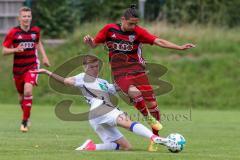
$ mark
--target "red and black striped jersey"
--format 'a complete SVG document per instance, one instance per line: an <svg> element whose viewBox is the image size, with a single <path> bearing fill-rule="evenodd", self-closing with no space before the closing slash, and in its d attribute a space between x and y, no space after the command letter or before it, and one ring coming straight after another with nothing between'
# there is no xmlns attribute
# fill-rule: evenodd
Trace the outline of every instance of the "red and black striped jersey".
<svg viewBox="0 0 240 160"><path fill-rule="evenodd" d="M125 31L125 32L121 30L121 25L119 24L106 24L103 29L101 29L94 39L95 43L105 43L105 45L109 52L109 59L114 75L118 75L122 73L123 72L135 72L142 71L144 68L142 64L145 64L144 60L142 56L142 45L143 43L152 45L157 37L151 34L145 29L137 25L133 31Z"/></svg>
<svg viewBox="0 0 240 160"><path fill-rule="evenodd" d="M29 31L25 31L20 28L20 25L16 27L12 28L6 36L4 42L3 41L3 46L7 48L11 48L11 47L15 48L19 45L23 46L24 50L23 52L14 53L13 72L14 75L19 75L23 74L29 70L33 69L37 69L39 65L39 63L37 51L37 46L39 42L40 36L40 28L33 26L30 27Z"/></svg>

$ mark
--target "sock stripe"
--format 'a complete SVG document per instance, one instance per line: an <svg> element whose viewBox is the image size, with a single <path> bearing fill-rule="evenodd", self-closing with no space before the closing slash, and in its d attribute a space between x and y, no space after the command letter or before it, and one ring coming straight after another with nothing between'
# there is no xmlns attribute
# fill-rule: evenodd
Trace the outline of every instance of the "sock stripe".
<svg viewBox="0 0 240 160"><path fill-rule="evenodd" d="M133 131L133 127L137 124L139 123L137 122L133 122L130 127L130 129L129 127L130 131Z"/></svg>

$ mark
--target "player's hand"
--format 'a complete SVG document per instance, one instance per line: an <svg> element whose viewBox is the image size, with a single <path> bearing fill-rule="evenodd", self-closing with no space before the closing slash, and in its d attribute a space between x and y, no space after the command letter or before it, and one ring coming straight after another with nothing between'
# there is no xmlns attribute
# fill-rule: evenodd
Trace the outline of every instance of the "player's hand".
<svg viewBox="0 0 240 160"><path fill-rule="evenodd" d="M42 74L47 73L47 70L42 68L41 69L35 70L30 71L30 73L37 74Z"/></svg>
<svg viewBox="0 0 240 160"><path fill-rule="evenodd" d="M19 52L23 52L24 51L24 47L20 44L15 48L14 47L14 52L19 53Z"/></svg>
<svg viewBox="0 0 240 160"><path fill-rule="evenodd" d="M85 43L91 46L91 47L95 47L94 39L89 35L86 35L83 39L84 43Z"/></svg>
<svg viewBox="0 0 240 160"><path fill-rule="evenodd" d="M184 50L196 47L196 45L189 43L187 44L182 45L180 49L183 50Z"/></svg>
<svg viewBox="0 0 240 160"><path fill-rule="evenodd" d="M83 42L87 44L92 43L93 39L90 35L86 35L86 37L85 35L83 40L85 41Z"/></svg>
<svg viewBox="0 0 240 160"><path fill-rule="evenodd" d="M42 60L43 65L47 67L50 67L51 65L48 58L46 57L45 56Z"/></svg>

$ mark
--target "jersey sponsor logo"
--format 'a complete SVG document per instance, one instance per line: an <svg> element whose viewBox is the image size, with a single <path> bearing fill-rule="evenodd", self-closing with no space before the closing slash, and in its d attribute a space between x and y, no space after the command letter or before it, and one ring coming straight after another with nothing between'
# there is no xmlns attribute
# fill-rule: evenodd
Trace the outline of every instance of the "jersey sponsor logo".
<svg viewBox="0 0 240 160"><path fill-rule="evenodd" d="M32 39L35 40L36 38L36 34L31 34Z"/></svg>
<svg viewBox="0 0 240 160"><path fill-rule="evenodd" d="M129 35L129 41L132 42L135 40L135 35Z"/></svg>
<svg viewBox="0 0 240 160"><path fill-rule="evenodd" d="M133 45L129 43L123 42L118 43L116 42L108 41L106 44L107 48L110 50L126 51L132 51L133 49Z"/></svg>
<svg viewBox="0 0 240 160"><path fill-rule="evenodd" d="M25 49L30 48L34 48L34 42L21 42L19 45L23 47Z"/></svg>

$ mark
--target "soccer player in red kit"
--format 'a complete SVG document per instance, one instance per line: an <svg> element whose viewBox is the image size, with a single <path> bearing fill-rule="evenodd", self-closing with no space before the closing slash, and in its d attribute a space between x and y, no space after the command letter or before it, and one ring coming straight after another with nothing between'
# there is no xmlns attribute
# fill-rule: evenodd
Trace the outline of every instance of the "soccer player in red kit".
<svg viewBox="0 0 240 160"><path fill-rule="evenodd" d="M109 59L111 66L113 77L115 82L121 89L125 93L131 98L133 102L135 107L148 119L149 124L152 128L154 134L158 135L158 132L163 126L159 123L160 119L160 112L158 108L155 96L153 92L153 88L149 83L148 78L145 72L144 61L142 55L141 44L147 44L156 45L164 48L168 48L180 50L185 50L196 46L192 44L185 44L180 46L168 41L161 39L156 36L151 34L145 29L137 25L139 21L138 14L135 5L131 5L124 13L121 19L121 24L108 24L104 26L94 38L88 35L84 36L84 42L90 46L90 47L95 48L98 44L105 43L105 44L109 51ZM149 151L155 151L154 147L151 142L149 147Z"/></svg>
<svg viewBox="0 0 240 160"><path fill-rule="evenodd" d="M11 29L6 36L4 41L2 45L3 45L3 55L14 55L13 70L13 76L16 88L18 92L20 104L23 112L21 125L20 130L23 132L27 132L29 123L30 114L32 106L32 98L33 98L32 94L33 86L37 85L37 75L30 73L30 70L34 70L39 68L40 63L39 62L37 50L41 51L43 64L46 66L50 66L49 61L42 44L40 40L40 28L35 26L31 26L32 16L32 12L30 8L26 7L19 8L19 14L18 18L20 25Z"/></svg>

